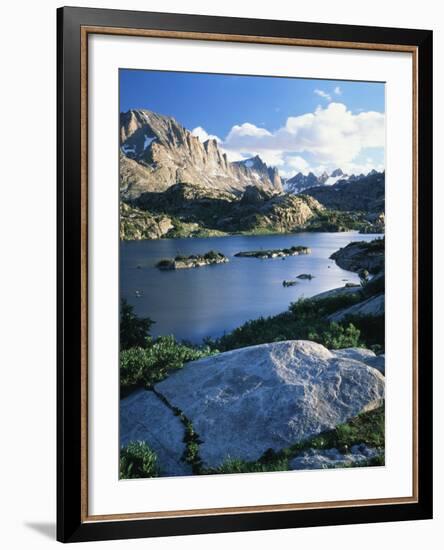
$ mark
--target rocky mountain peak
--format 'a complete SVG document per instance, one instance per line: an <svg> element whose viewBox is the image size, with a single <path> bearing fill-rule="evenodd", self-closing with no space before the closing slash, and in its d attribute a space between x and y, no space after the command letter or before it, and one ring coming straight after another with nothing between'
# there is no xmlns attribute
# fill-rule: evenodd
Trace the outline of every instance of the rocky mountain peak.
<svg viewBox="0 0 444 550"><path fill-rule="evenodd" d="M121 114L120 119L121 178L120 187L125 197L129 199L135 199L145 192L163 191L178 183L188 183L211 189L241 193L249 186L255 186L269 192L282 191L282 184L277 169L269 168L258 155L245 161L230 164L225 153L220 148L216 139L210 138L203 143L173 117L162 115L146 109L133 109Z"/></svg>
<svg viewBox="0 0 444 550"><path fill-rule="evenodd" d="M246 172L250 171L262 181L270 180L269 181L273 189L280 192L283 190L282 181L277 168L269 166L263 161L259 155L254 155L256 156L240 161L232 162L233 165Z"/></svg>
<svg viewBox="0 0 444 550"><path fill-rule="evenodd" d="M325 171L318 177L318 182L321 184L325 183L328 179L329 178L329 174Z"/></svg>
<svg viewBox="0 0 444 550"><path fill-rule="evenodd" d="M330 177L339 177L344 175L344 173L340 168L336 168L330 175Z"/></svg>

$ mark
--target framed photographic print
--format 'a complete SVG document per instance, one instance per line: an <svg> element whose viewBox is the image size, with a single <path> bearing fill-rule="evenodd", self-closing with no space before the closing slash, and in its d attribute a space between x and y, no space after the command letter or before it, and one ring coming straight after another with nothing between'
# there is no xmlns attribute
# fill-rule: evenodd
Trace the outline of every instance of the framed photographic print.
<svg viewBox="0 0 444 550"><path fill-rule="evenodd" d="M432 31L61 7L58 20L58 539L66 542L432 518Z"/></svg>

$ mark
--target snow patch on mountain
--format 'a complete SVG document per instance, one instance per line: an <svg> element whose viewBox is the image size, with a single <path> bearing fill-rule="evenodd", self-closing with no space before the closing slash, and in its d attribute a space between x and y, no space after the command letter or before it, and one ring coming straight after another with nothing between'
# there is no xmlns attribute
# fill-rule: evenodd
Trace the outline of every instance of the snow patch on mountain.
<svg viewBox="0 0 444 550"><path fill-rule="evenodd" d="M145 151L146 150L156 138L154 137L150 137L146 135L145 134L144 145L143 147Z"/></svg>

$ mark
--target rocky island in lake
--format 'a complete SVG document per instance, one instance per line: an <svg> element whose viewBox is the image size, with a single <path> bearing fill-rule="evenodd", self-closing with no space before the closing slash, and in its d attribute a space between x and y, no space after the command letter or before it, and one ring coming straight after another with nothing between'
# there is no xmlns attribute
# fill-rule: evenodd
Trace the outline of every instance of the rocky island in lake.
<svg viewBox="0 0 444 550"><path fill-rule="evenodd" d="M311 252L310 248L303 246L293 246L289 248L266 250L242 251L235 254L236 257L256 258L261 259L266 259L283 258L291 256L297 256L301 254L310 254Z"/></svg>
<svg viewBox="0 0 444 550"><path fill-rule="evenodd" d="M223 263L226 263L230 260L223 254L216 251L210 251L202 255L193 255L185 256L179 255L171 259L161 259L156 265L157 268L161 270L172 270L194 268Z"/></svg>

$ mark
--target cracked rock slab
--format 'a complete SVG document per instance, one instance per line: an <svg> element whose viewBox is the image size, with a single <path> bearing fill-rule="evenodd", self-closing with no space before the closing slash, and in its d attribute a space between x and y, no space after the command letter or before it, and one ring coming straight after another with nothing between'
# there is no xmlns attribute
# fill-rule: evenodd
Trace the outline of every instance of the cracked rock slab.
<svg viewBox="0 0 444 550"><path fill-rule="evenodd" d="M181 409L191 421L195 430L203 442L200 446L200 455L207 467L217 467L229 457L255 461L269 448L279 450L308 437L333 428L361 412L371 410L382 404L384 397L384 377L378 370L355 358L351 359L330 351L321 345L310 341L286 341L259 345L226 352L189 363L156 386L171 404Z"/></svg>
<svg viewBox="0 0 444 550"><path fill-rule="evenodd" d="M185 450L184 437L184 427L180 420L171 410L154 392L145 390L138 390L120 401L120 445L125 446L131 441L145 441L157 455L162 476L178 476L191 474L191 467L180 459Z"/></svg>

